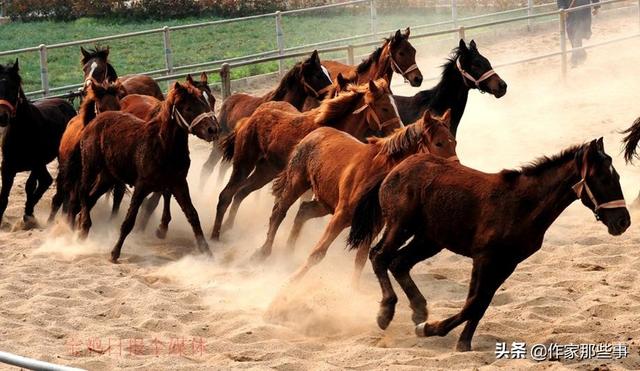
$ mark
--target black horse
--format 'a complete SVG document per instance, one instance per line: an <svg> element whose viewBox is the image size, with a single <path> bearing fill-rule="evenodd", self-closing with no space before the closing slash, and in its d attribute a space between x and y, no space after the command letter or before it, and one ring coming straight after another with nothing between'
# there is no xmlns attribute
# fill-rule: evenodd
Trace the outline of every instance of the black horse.
<svg viewBox="0 0 640 371"><path fill-rule="evenodd" d="M394 95L400 117L404 123L412 123L421 118L427 109L437 115L442 115L447 109L451 108L451 133L456 136L457 129L465 109L470 89L477 89L483 92L487 92L499 98L505 95L507 90L507 85L492 68L491 64L477 49L475 41L470 42L468 47L462 38L458 47L452 51L452 55L444 65L441 81L432 89L419 92L412 97Z"/></svg>
<svg viewBox="0 0 640 371"><path fill-rule="evenodd" d="M71 104L62 99L47 99L32 103L28 101L21 86L18 59L15 63L4 66L0 65L0 127L6 127L2 150L3 157L1 167L2 185L0 191L0 222L7 206L9 194L17 172L31 171L25 186L26 200L24 222L33 222L34 207L51 184L53 179L45 166L57 157L61 137L69 120L75 116L76 112Z"/></svg>

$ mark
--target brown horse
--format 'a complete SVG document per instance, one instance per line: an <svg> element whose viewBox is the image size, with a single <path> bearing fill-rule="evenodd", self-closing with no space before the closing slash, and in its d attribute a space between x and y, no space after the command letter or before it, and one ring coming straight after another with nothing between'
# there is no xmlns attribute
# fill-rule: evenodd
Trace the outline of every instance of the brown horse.
<svg viewBox="0 0 640 371"><path fill-rule="evenodd" d="M565 209L577 199L594 212L596 219L606 225L611 235L621 235L630 225L630 216L626 208L618 176L600 138L589 143L572 147L551 158L545 157L519 170L506 170L496 174L488 174L425 154L412 155L393 169L381 184L364 197L356 209L350 236L350 243L352 247L371 240L382 215L386 228L381 240L370 252L370 259L381 286L383 295L377 320L379 326L384 330L393 318L397 298L393 290L387 271L391 271L409 299L418 336L444 336L462 323L466 322L457 344L457 351L469 351L474 332L497 290L519 264L541 248L546 231ZM415 264L436 254L444 248L473 259L473 266L467 300L460 312L445 320L427 323L428 314L425 299L408 273Z"/></svg>
<svg viewBox="0 0 640 371"><path fill-rule="evenodd" d="M118 75L113 67L108 61L109 51L109 47L103 48L97 46L88 50L81 47L81 53L82 55L81 62L84 75L85 87L93 79L100 83L106 80L112 82L118 79ZM129 94L139 94L152 96L160 100L164 99L161 89L154 79L145 75L127 75L119 78L120 81Z"/></svg>
<svg viewBox="0 0 640 371"><path fill-rule="evenodd" d="M269 255L278 228L291 205L305 192L311 188L316 199L305 204L318 203L318 207L333 215L322 236L305 263L293 276L293 280L299 279L314 265L320 262L339 233L350 225L353 211L360 196L368 191L362 187L374 176L381 179L397 164L411 154L424 151L443 157L457 160L455 149L456 142L449 130L450 120L450 110L442 118L433 117L428 110L422 119L400 130L386 138L370 138L367 144L360 142L350 135L330 127L319 128L308 135L297 145L291 156L288 166L274 182L274 194L276 198L269 224L269 229L266 242L257 253L257 257L265 257ZM357 284L369 251L369 245L363 245L359 250L356 258L353 282ZM299 232L303 222L299 211L294 228Z"/></svg>
<svg viewBox="0 0 640 371"><path fill-rule="evenodd" d="M77 210L73 210L76 206L69 203L77 200L77 182L80 177L80 173L75 173L69 168L68 163L74 151L79 144L85 126L101 112L120 110L120 98L126 95L126 91L119 82L105 82L100 83L93 80L86 86L84 99L77 115L70 120L61 138L58 155L59 169L56 179L56 192L52 200L52 207L48 222L52 223L61 205L65 205L64 209L68 214L72 226ZM124 192L115 192L112 215L117 214Z"/></svg>
<svg viewBox="0 0 640 371"><path fill-rule="evenodd" d="M390 84L394 72L399 74L414 87L419 87L424 79L416 63L416 51L409 41L410 31L408 27L403 34L399 29L392 37L385 40L382 46L378 48L366 59L356 66L347 65L336 61L324 61L323 64L328 70L331 76L337 76L338 73L342 73L345 78L352 82L359 84L365 83L371 80L376 80L380 78L385 78Z"/></svg>
<svg viewBox="0 0 640 371"><path fill-rule="evenodd" d="M242 93L233 94L224 101L218 116L224 135L232 132L240 119L251 116L262 103L270 101L284 101L289 103L298 110L302 111L303 105L307 98L317 101L322 100L331 90L332 82L328 72L322 65L317 51L314 51L310 57L303 61L297 63L281 80L278 86L273 90L262 96L254 96ZM209 156L202 168L200 178L200 188L202 188L216 165L222 158L222 153L219 148L219 143L214 143ZM222 177L229 166L221 162L220 174Z"/></svg>
<svg viewBox="0 0 640 371"><path fill-rule="evenodd" d="M285 102L268 102L260 106L251 117L240 123L236 131L225 139L224 146L225 157L229 160L233 159L233 170L230 180L220 194L212 235L212 239L219 239L222 220L233 197L233 204L228 219L228 227L232 226L241 201L253 191L261 188L275 178L286 166L289 156L296 144L310 132L322 126L331 126L347 132L362 140L369 129L390 133L402 125L398 117L386 80L381 79L358 86L350 86L335 98L324 100L320 108L301 113L290 104Z"/></svg>
<svg viewBox="0 0 640 371"><path fill-rule="evenodd" d="M80 238L86 238L91 225L90 212L98 198L119 182L134 186L131 203L120 232L120 236L111 254L111 259L114 263L118 260L124 240L133 228L138 210L146 196L152 192L162 192L169 190L179 203L193 229L200 251L209 253L208 245L203 235L197 212L192 203L186 178L190 163L188 144L188 133L203 120L213 121L214 116L208 103L199 90L189 83L183 84L176 82L160 109L151 119L145 121L127 113L117 112L106 112L101 114L88 125L83 132L80 155L82 168L81 193ZM213 140L217 132L207 139Z"/></svg>

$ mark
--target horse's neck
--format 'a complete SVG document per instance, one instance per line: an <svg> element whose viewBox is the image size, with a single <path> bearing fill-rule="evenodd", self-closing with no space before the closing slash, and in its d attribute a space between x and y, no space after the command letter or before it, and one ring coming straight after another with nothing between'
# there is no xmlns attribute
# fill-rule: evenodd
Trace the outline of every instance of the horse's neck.
<svg viewBox="0 0 640 371"><path fill-rule="evenodd" d="M438 114L443 114L447 109L451 108L451 124L450 131L456 137L457 130L467 104L469 89L466 85L460 73L454 68L445 68L445 72L441 80L433 90L431 101L425 105L425 109L428 107Z"/></svg>
<svg viewBox="0 0 640 371"><path fill-rule="evenodd" d="M164 153L169 155L173 154L188 153L188 134L179 124L176 117L171 114L172 104L165 102L163 106L152 120L157 120L160 126L159 135Z"/></svg>
<svg viewBox="0 0 640 371"><path fill-rule="evenodd" d="M350 134L360 140L364 140L364 138L369 128L366 117L366 111L370 108L366 108L362 113L355 114L350 110L345 111L344 115L340 118L335 120L335 128L346 132Z"/></svg>
<svg viewBox="0 0 640 371"><path fill-rule="evenodd" d="M393 70L391 64L390 56L390 52L388 46L385 46L377 60L372 63L371 64L368 70L358 76L358 83L365 83L371 80L376 80L381 78L385 78L390 85L393 74Z"/></svg>
<svg viewBox="0 0 640 371"><path fill-rule="evenodd" d="M530 176L520 175L524 177L521 185L524 194L531 195L524 200L529 205L525 207L530 210L530 220L544 232L548 229L551 225L570 204L574 202L577 198L572 188L580 179L574 161L572 160L556 166L537 176Z"/></svg>
<svg viewBox="0 0 640 371"><path fill-rule="evenodd" d="M83 126L85 126L92 120L96 117L96 112L95 106L96 108L96 103L94 99L93 98L91 99L86 99L81 108L81 112L80 113L82 118Z"/></svg>
<svg viewBox="0 0 640 371"><path fill-rule="evenodd" d="M307 98L307 94L303 87L298 83L293 86L288 88L280 100L290 103L293 106L300 111L301 111Z"/></svg>

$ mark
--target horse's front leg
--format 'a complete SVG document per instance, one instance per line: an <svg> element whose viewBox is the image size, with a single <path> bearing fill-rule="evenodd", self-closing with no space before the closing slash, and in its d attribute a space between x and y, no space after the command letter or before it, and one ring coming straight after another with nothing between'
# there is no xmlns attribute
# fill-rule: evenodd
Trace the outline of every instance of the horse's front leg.
<svg viewBox="0 0 640 371"><path fill-rule="evenodd" d="M143 202L142 208L142 212L138 220L138 230L143 231L145 230L153 212L154 212L158 205L162 194L161 192L155 192Z"/></svg>
<svg viewBox="0 0 640 371"><path fill-rule="evenodd" d="M133 229L138 211L142 203L149 193L148 189L143 185L135 184L134 190L131 201L131 203L126 216L122 224L119 238L111 253L111 262L116 263L120 256L122 247L125 239L132 229Z"/></svg>
<svg viewBox="0 0 640 371"><path fill-rule="evenodd" d="M172 193L181 208L192 228L200 251L206 254L211 255L208 244L203 234L197 211L193 205L190 195L189 188L187 181L183 179L173 186L171 194ZM165 208L167 208L168 201L165 197Z"/></svg>
<svg viewBox="0 0 640 371"><path fill-rule="evenodd" d="M34 217L33 215L35 206L52 183L53 179L44 165L37 168L32 171L29 177L25 188L27 193L27 200L25 206L25 211L23 219L26 222L33 221Z"/></svg>
<svg viewBox="0 0 640 371"><path fill-rule="evenodd" d="M16 175L16 172L3 165L0 172L2 177L2 185L0 191L0 224L3 216L7 208L9 195Z"/></svg>
<svg viewBox="0 0 640 371"><path fill-rule="evenodd" d="M471 350L471 341L476 328L479 322L489 305L497 289L515 269L516 264L509 262L502 261L498 262L496 258L481 257L474 260L468 295L465 305L459 313L444 320L433 323L422 323L416 327L416 334L419 336L444 336L463 322L468 321L460 336L456 348L459 351L467 351Z"/></svg>
<svg viewBox="0 0 640 371"><path fill-rule="evenodd" d="M161 222L156 231L156 236L161 239L165 238L168 230L168 226L171 220L171 212L170 208L171 200L171 191L166 191L162 193L163 199L163 211L162 215Z"/></svg>

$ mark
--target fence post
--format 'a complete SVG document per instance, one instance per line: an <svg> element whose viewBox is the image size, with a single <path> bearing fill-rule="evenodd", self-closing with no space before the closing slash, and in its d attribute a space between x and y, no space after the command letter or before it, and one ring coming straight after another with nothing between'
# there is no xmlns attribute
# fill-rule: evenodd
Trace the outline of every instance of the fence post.
<svg viewBox="0 0 640 371"><path fill-rule="evenodd" d="M527 0L527 15L530 17L532 16L533 12L533 0ZM529 32L530 32L533 30L532 19L529 17L527 21L528 23L527 27Z"/></svg>
<svg viewBox="0 0 640 371"><path fill-rule="evenodd" d="M229 63L223 63L220 71L221 83L222 97L223 101L227 99L231 94L231 86L230 67Z"/></svg>
<svg viewBox="0 0 640 371"><path fill-rule="evenodd" d="M347 64L352 65L354 65L355 64L354 49L352 45L348 45L347 48Z"/></svg>
<svg viewBox="0 0 640 371"><path fill-rule="evenodd" d="M561 66L562 78L565 79L567 71L567 56L566 33L566 14L567 14L565 9L561 9L559 13L560 19L560 37L561 59Z"/></svg>
<svg viewBox="0 0 640 371"><path fill-rule="evenodd" d="M5 7L6 7L5 1L0 0L0 17L5 17L6 15L6 11Z"/></svg>
<svg viewBox="0 0 640 371"><path fill-rule="evenodd" d="M457 22L458 22L457 5L457 0L451 0L451 10L452 22L453 28L457 28L458 27Z"/></svg>
<svg viewBox="0 0 640 371"><path fill-rule="evenodd" d="M465 28L464 26L460 26L458 31L459 37L460 39L464 40L465 38Z"/></svg>
<svg viewBox="0 0 640 371"><path fill-rule="evenodd" d="M640 0L638 2L638 14L639 30L640 28Z"/></svg>
<svg viewBox="0 0 640 371"><path fill-rule="evenodd" d="M168 76L173 72L173 62L171 45L170 36L170 30L168 26L163 26L163 36L164 50L165 64Z"/></svg>
<svg viewBox="0 0 640 371"><path fill-rule="evenodd" d="M371 33L371 34L374 39L376 37L378 32L377 27L377 7L376 0L370 0L370 13Z"/></svg>
<svg viewBox="0 0 640 371"><path fill-rule="evenodd" d="M41 80L41 84L43 92L43 96L47 96L49 93L48 69L47 49L45 44L41 44L39 47L40 66Z"/></svg>
<svg viewBox="0 0 640 371"><path fill-rule="evenodd" d="M276 30L277 44L278 52L280 56L284 55L284 50L285 46L284 41L284 32L282 26L282 16L280 11L276 11L275 16ZM281 77L285 74L285 69L284 60L280 59L279 62L279 76Z"/></svg>

